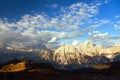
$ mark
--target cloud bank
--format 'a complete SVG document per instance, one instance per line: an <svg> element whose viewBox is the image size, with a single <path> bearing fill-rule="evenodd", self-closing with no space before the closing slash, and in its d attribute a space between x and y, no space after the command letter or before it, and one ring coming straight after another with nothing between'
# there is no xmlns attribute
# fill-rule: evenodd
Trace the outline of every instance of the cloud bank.
<svg viewBox="0 0 120 80"><path fill-rule="evenodd" d="M55 47L60 45L61 44L61 40L65 40L68 39L81 37L85 36L85 34L89 32L89 37L90 35L92 39L96 40L103 38L109 37L108 33L106 33L102 34L97 31L94 31L92 34L90 31L95 29L99 27L104 24L108 23L110 21L105 19L100 19L96 18L96 15L99 14L99 6L103 4L102 3L88 4L80 2L81 3L76 3L71 5L67 7L61 7L59 13L59 15L50 17L52 16L50 16L45 14L37 14L31 15L27 14L23 16L22 17L21 19L15 22L9 22L5 19L0 19L0 43L1 43L14 46L26 46L30 45L43 44L50 47L52 44L52 47L56 46ZM76 40L77 41L73 41L73 44L76 45L80 42ZM57 3L52 6L54 8L58 7ZM116 27L118 29L119 27L115 25L115 29Z"/></svg>

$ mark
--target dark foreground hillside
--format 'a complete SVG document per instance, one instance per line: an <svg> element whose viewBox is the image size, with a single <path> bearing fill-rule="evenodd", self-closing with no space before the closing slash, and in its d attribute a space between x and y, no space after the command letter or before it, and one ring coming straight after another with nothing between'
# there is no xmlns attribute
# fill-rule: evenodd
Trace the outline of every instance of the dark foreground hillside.
<svg viewBox="0 0 120 80"><path fill-rule="evenodd" d="M120 62L115 62L107 64L97 65L93 66L88 68L75 70L69 71L60 70L54 69L54 67L48 63L37 63L30 61L25 61L13 60L1 66L0 75L0 80L120 80ZM20 66L22 67L19 67Z"/></svg>

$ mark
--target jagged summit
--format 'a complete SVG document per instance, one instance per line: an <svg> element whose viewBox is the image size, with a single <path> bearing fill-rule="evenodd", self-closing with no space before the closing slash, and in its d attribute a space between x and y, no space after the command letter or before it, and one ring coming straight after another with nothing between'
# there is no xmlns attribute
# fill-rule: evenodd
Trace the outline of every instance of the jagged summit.
<svg viewBox="0 0 120 80"><path fill-rule="evenodd" d="M70 45L64 45L66 46L62 46L55 50L53 57L53 61L54 60L59 63L62 64L68 64L79 63L80 64L79 58L80 60L80 54L74 46Z"/></svg>
<svg viewBox="0 0 120 80"><path fill-rule="evenodd" d="M108 60L109 61L114 58L115 54L116 53L120 53L120 47L113 47L107 48L103 48L99 45L95 45L92 41L84 41L86 42L81 42L80 45L77 46L69 45L68 44L60 47L54 51L53 56L53 60L59 63L60 64L75 64L90 63L96 63L94 64L104 62L105 64Z"/></svg>
<svg viewBox="0 0 120 80"><path fill-rule="evenodd" d="M81 44L77 46L78 51L82 53L83 54L91 56L97 55L102 53L101 52L103 48L99 45L92 44L94 43L91 41L86 41L81 43L79 43Z"/></svg>
<svg viewBox="0 0 120 80"><path fill-rule="evenodd" d="M70 54L68 53L73 53L77 52L75 47L72 45L69 44L62 46L55 50L55 53L59 53L60 52L62 54L66 53Z"/></svg>
<svg viewBox="0 0 120 80"><path fill-rule="evenodd" d="M61 64L80 64L84 62L87 62L85 58L85 56L90 56L91 57L96 56L100 54L101 54L101 50L104 49L100 46L96 45L94 45L92 41L86 41L81 43L80 44L80 45L76 47L72 45L67 45L69 44L60 47L54 51L53 60Z"/></svg>
<svg viewBox="0 0 120 80"><path fill-rule="evenodd" d="M94 43L90 40L82 42L81 42L79 46L83 46L89 48L96 46L94 45L96 44L92 44Z"/></svg>

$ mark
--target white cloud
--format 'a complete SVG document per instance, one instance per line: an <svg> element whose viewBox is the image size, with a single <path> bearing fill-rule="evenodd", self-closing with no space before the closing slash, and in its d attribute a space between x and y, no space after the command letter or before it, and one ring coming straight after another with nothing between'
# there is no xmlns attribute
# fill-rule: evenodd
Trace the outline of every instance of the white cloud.
<svg viewBox="0 0 120 80"><path fill-rule="evenodd" d="M14 22L11 23L5 20L0 20L0 30L3 30L0 32L0 36L2 36L2 38L0 38L1 41L3 41L6 39L10 41L10 40L15 42L10 42L15 44L20 43L25 45L40 44L38 43L46 44L47 46L48 42L50 46L51 45L54 43L54 45L57 46L57 44L59 45L60 43L55 43L53 42L57 42L57 40L63 39L74 38L84 36L87 30L88 33L89 31L109 22L108 20L99 20L95 22L97 23L93 23L95 20L94 16L98 14L99 13L99 9L98 11L100 5L91 4L79 3L75 3L68 7L62 7L59 13L60 15L52 17L48 16L50 15L43 14L39 14L31 15L27 14L23 16L21 20ZM92 33L94 34L93 38L95 39L99 37L105 37L109 34L106 33L104 34L97 32L99 33ZM56 4L53 4L52 7L55 8L59 5ZM73 44L77 44L78 42L79 41L74 41ZM18 39L18 40L12 40L16 38ZM18 41L21 40L22 38L22 41ZM88 24L88 26L85 25ZM12 36L9 36L10 35ZM4 37L5 36L7 37Z"/></svg>
<svg viewBox="0 0 120 80"><path fill-rule="evenodd" d="M90 32L88 33L89 39L103 46L104 47L117 46L117 44L120 45L118 44L120 41L120 36L118 35L110 35L108 32L102 33L98 31L92 31L94 32Z"/></svg>
<svg viewBox="0 0 120 80"><path fill-rule="evenodd" d="M86 32L87 32L96 28L100 27L100 26L109 22L109 20L100 20L96 22L96 23L89 26L81 30L81 31Z"/></svg>
<svg viewBox="0 0 120 80"><path fill-rule="evenodd" d="M90 31L88 34L90 39L95 40L108 39L109 37L109 36L108 32L104 33L100 33L99 31L94 31L91 33Z"/></svg>
<svg viewBox="0 0 120 80"><path fill-rule="evenodd" d="M116 30L120 30L120 24L115 24L114 27Z"/></svg>
<svg viewBox="0 0 120 80"><path fill-rule="evenodd" d="M115 30L120 30L120 21L119 20L115 22L114 25L113 25Z"/></svg>
<svg viewBox="0 0 120 80"><path fill-rule="evenodd" d="M116 41L114 45L115 46L120 46L120 39Z"/></svg>
<svg viewBox="0 0 120 80"><path fill-rule="evenodd" d="M80 43L80 41L76 40L74 40L71 44L75 46L79 45Z"/></svg>
<svg viewBox="0 0 120 80"><path fill-rule="evenodd" d="M116 40L116 41L120 39L120 35L113 35L109 37L111 38L110 39Z"/></svg>
<svg viewBox="0 0 120 80"><path fill-rule="evenodd" d="M47 42L50 43L51 43L56 41L57 39L58 38L54 37L49 41Z"/></svg>

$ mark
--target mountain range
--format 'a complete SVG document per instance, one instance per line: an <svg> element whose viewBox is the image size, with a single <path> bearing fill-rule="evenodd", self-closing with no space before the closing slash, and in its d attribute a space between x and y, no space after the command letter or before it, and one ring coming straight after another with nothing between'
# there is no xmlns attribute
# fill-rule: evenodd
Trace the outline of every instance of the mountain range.
<svg viewBox="0 0 120 80"><path fill-rule="evenodd" d="M101 47L100 45L96 45L91 41L84 41L86 42L81 42L78 46L74 46L69 44L68 45L64 45L58 48L59 49L51 50L41 50L41 49L36 52L32 51L33 52L26 52L10 50L2 50L1 48L0 53L0 54L2 57L0 60L5 63L6 62L13 59L28 60L32 60L36 62L49 62L53 65L54 65L55 68L63 69L67 70L76 69L92 66L98 64L108 63L110 62L119 61L120 59L120 46L113 46L106 48Z"/></svg>
<svg viewBox="0 0 120 80"><path fill-rule="evenodd" d="M29 50L29 48L25 48L24 51L20 49L19 50L17 49L7 49L4 45L4 48L1 47L0 50L0 80L6 80L4 79L11 80L47 80L81 80L100 80L98 79L105 80L119 80L120 72L119 74L120 60L120 46L113 46L106 48L101 47L100 45L96 45L91 41L86 41L81 43L77 46L70 45L64 45L58 48L59 49L49 50L44 50L40 49L36 51L26 51L26 49ZM31 46L30 49L32 48Z"/></svg>
<svg viewBox="0 0 120 80"><path fill-rule="evenodd" d="M91 41L86 41L81 43L79 43L81 44L77 46L69 45L70 44L62 46L57 49L55 49L55 50L51 52L52 51L41 51L40 53L42 58L47 60L54 61L62 65L63 65L63 67L67 65L81 65L81 67L89 66L97 64L106 63L115 61L119 60L120 50L120 46L113 46L106 48L104 48L99 45L92 44L94 43Z"/></svg>

